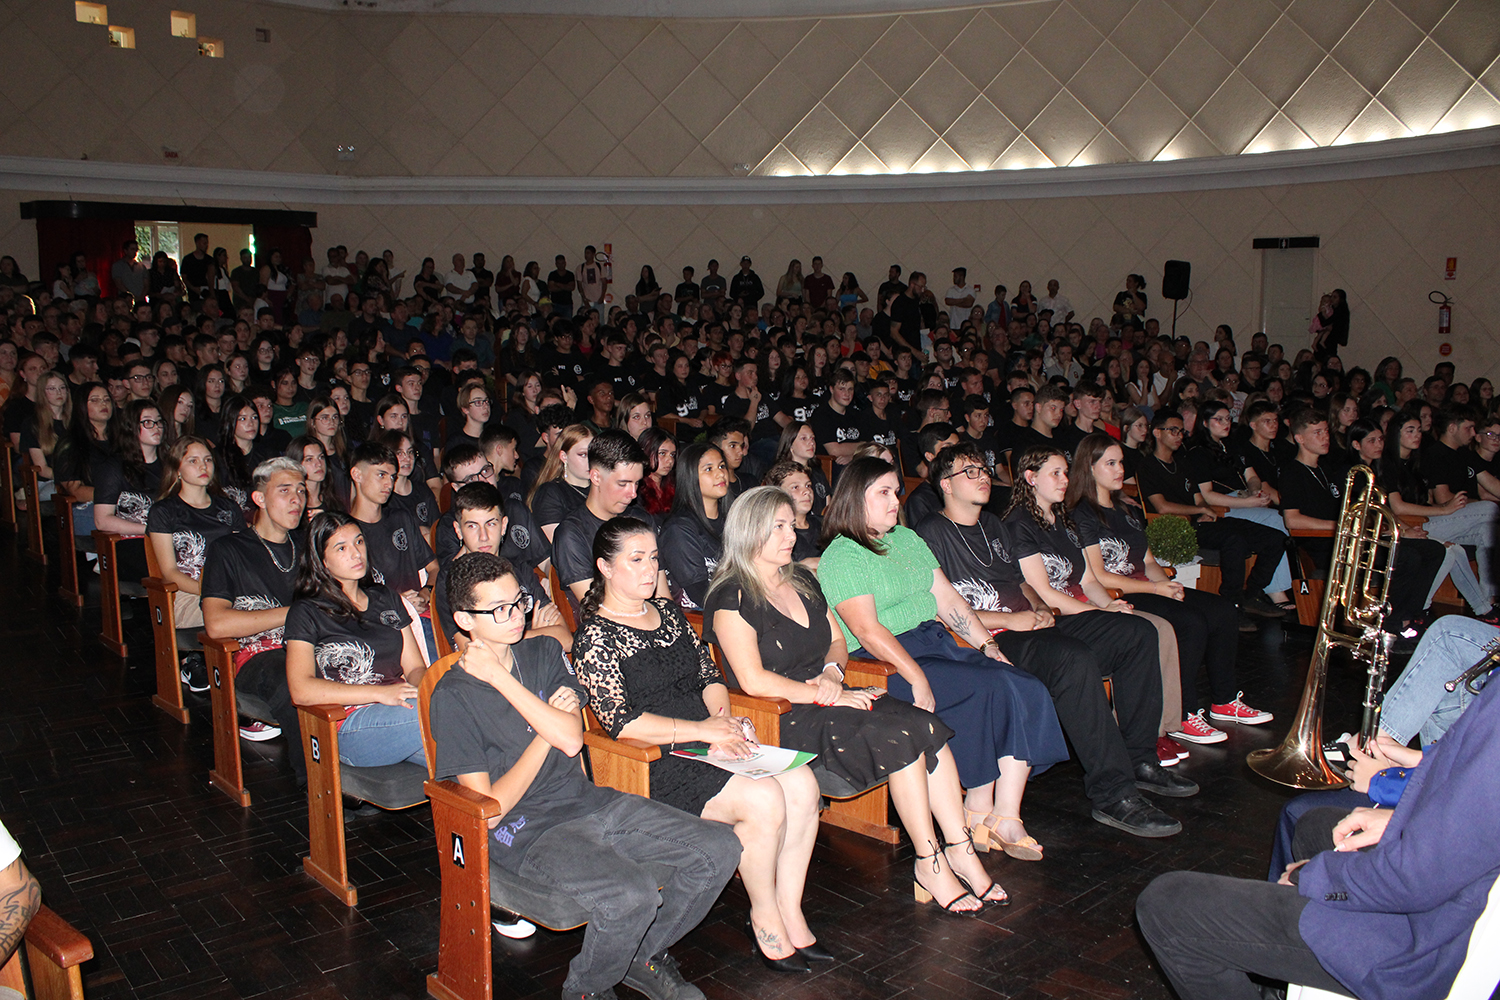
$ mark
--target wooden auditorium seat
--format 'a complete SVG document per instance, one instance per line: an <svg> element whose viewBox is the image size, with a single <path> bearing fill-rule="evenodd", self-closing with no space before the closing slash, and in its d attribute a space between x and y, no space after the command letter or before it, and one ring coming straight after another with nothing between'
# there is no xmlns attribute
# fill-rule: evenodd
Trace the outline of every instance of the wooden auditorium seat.
<svg viewBox="0 0 1500 1000"><path fill-rule="evenodd" d="M133 580L120 580L118 573L118 549L122 542L138 540L144 544L144 535L123 535L96 529L91 533L98 558L101 600L101 622L100 643L122 658L128 657L128 645L124 642L121 605L122 597L141 598L148 596L142 584Z"/></svg>
<svg viewBox="0 0 1500 1000"><path fill-rule="evenodd" d="M203 651L209 677L214 745L214 765L210 772L210 783L245 808L251 804L251 796L244 786L240 747L239 718L243 716L272 724L277 724L269 704L254 695L238 693L234 684L236 673L234 657L240 650L240 644L234 639L215 639L200 631L197 637ZM288 748L288 752L296 752L294 748Z"/></svg>
<svg viewBox="0 0 1500 1000"><path fill-rule="evenodd" d="M38 468L27 461L23 467L23 487L27 508L25 514L26 532L27 536L25 554L27 559L43 566L48 563L42 534L43 516L43 503L40 498L40 476Z"/></svg>
<svg viewBox="0 0 1500 1000"><path fill-rule="evenodd" d="M9 987L30 1000L83 1000L81 965L95 958L90 940L48 907L42 904L24 932L25 964L29 970L29 981L23 966L22 949L18 948L5 965L0 967L0 987Z"/></svg>
<svg viewBox="0 0 1500 1000"><path fill-rule="evenodd" d="M81 583L78 563L79 541L75 535L74 520L74 506L77 502L73 497L59 490L53 497L54 513L57 519L59 570L59 582L58 597L76 607L82 607L84 603L84 591ZM92 539L85 539L85 547L92 548Z"/></svg>
<svg viewBox="0 0 1500 1000"><path fill-rule="evenodd" d="M183 650L202 651L196 629L177 629L174 606L178 586L164 579L155 550L148 540L145 548L149 575L141 581L146 591L154 643L157 691L152 700L156 706L181 723L189 723L189 713L184 704L180 671L180 657Z"/></svg>
<svg viewBox="0 0 1500 1000"><path fill-rule="evenodd" d="M429 767L425 790L431 802L440 873L440 930L437 971L427 977L428 994L442 1000L492 1000L494 980L491 930L492 908L515 914L552 931L569 931L587 924L590 914L575 898L528 880L490 862L490 818L502 816L501 803L450 780L433 779L436 748L429 717L431 690L458 657L445 657L430 667L419 686L419 711ZM670 874L663 868L658 877L663 881Z"/></svg>

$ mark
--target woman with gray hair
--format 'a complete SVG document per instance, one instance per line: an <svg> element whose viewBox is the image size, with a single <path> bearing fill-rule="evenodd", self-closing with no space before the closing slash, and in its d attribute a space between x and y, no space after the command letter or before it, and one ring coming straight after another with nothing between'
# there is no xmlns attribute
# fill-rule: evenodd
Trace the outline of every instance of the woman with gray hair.
<svg viewBox="0 0 1500 1000"><path fill-rule="evenodd" d="M859 791L887 781L893 802L917 851L917 899L941 898L951 912L976 912L984 902L1009 902L970 848L945 855L945 846L969 848L958 770L947 742L953 732L935 715L874 689L849 689L842 684L849 651L814 576L791 559L796 539L793 500L777 486L760 486L744 493L728 512L723 539L723 555L706 600L704 638L718 642L740 687L753 696L790 700L792 707L782 718L781 740L783 747L820 754L813 767Z"/></svg>

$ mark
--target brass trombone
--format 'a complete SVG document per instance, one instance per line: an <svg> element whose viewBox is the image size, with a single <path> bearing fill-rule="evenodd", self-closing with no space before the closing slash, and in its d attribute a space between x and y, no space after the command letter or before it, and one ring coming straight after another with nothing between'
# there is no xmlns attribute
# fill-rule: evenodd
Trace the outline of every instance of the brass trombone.
<svg viewBox="0 0 1500 1000"><path fill-rule="evenodd" d="M1361 735L1367 741L1377 734L1391 636L1381 628L1389 609L1389 589L1402 529L1398 518L1387 505L1370 466L1356 465L1345 478L1343 504L1336 526L1336 541L1320 615L1319 627L1302 696L1291 730L1279 746L1250 752L1246 762L1257 773L1273 781L1299 789L1320 790L1344 787L1350 783L1329 765L1322 750L1322 721L1329 653L1336 647L1348 649L1355 660L1369 664Z"/></svg>

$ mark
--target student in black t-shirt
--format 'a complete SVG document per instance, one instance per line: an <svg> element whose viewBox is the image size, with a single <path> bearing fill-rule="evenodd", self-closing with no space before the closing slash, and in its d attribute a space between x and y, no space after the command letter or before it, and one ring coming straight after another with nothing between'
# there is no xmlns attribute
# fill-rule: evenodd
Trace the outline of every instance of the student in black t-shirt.
<svg viewBox="0 0 1500 1000"><path fill-rule="evenodd" d="M668 577L674 599L685 609L702 610L712 576L723 556L723 526L728 503L728 472L723 452L708 443L695 443L682 450L676 465L676 486L672 511L660 531L660 562Z"/></svg>
<svg viewBox="0 0 1500 1000"><path fill-rule="evenodd" d="M615 516L631 516L654 525L654 518L638 506L635 501L646 458L638 444L621 431L609 430L594 437L588 447L590 485L585 503L564 518L553 535L553 556L560 579L576 600L581 601L594 574L593 543L599 527ZM659 572L658 592L664 596L670 592L663 572Z"/></svg>
<svg viewBox="0 0 1500 1000"><path fill-rule="evenodd" d="M861 441L874 442L895 451L900 435L900 426L892 409L892 388L883 380L871 383L867 398L868 405L858 412L858 423Z"/></svg>
<svg viewBox="0 0 1500 1000"><path fill-rule="evenodd" d="M1139 795L1140 788L1180 797L1197 793L1197 784L1166 774L1157 761L1154 745L1161 713L1161 687L1155 631L1144 620L1099 611L1052 617L1046 602L1024 579L1008 525L986 510L992 487L982 456L971 442L942 449L932 460L931 480L942 490L943 507L917 524L915 530L927 542L945 575L991 631L1008 659L1046 683L1060 722L1078 754L1085 772L1085 788L1097 821L1142 837L1164 837L1180 832L1182 826ZM1099 679L1113 677L1116 721Z"/></svg>
<svg viewBox="0 0 1500 1000"><path fill-rule="evenodd" d="M418 685L427 668L411 620L398 592L373 581L360 524L348 515L330 511L317 515L308 525L305 550L301 554L295 596L285 622L287 682L293 702L298 705L339 704L352 708L338 730L340 762L366 768L408 761L426 766L426 758L416 705Z"/></svg>
<svg viewBox="0 0 1500 1000"><path fill-rule="evenodd" d="M385 505L387 512L402 511L409 514L423 529L435 523L440 513L435 492L416 471L421 452L411 434L404 431L386 431L374 440L389 449L397 458L397 473L390 497Z"/></svg>
<svg viewBox="0 0 1500 1000"><path fill-rule="evenodd" d="M1011 464L1013 472L1023 454L1035 447L1056 447L1063 450L1065 442L1058 434L1066 418L1064 413L1071 394L1065 387L1049 384L1037 390L1034 396L1033 415L1029 427L1018 430L1011 440Z"/></svg>
<svg viewBox="0 0 1500 1000"><path fill-rule="evenodd" d="M929 470L929 474L905 498L903 505L904 519L909 526L921 523L930 514L942 508L944 501L930 473L931 464L937 455L944 450L959 445L960 435L949 423L934 423L927 425L917 436L916 449L922 460L922 467Z"/></svg>
<svg viewBox="0 0 1500 1000"><path fill-rule="evenodd" d="M1223 521L1204 503L1196 481L1196 473L1181 452L1184 434L1182 417L1174 410L1160 409L1150 422L1155 447L1143 460L1137 474L1140 491L1148 512L1184 515L1195 525L1199 545L1219 551L1222 576L1220 594L1241 606L1242 610L1265 617L1282 617L1285 611L1273 604L1264 592L1272 579L1285 547L1283 534L1259 524ZM1246 563L1252 553L1258 557L1246 580Z"/></svg>
<svg viewBox="0 0 1500 1000"><path fill-rule="evenodd" d="M1284 523L1278 512L1271 509L1272 496L1238 452L1230 451L1228 446L1233 424L1228 404L1218 401L1207 401L1199 409L1193 444L1186 458L1201 496L1208 505L1227 508L1227 518L1253 522L1285 536ZM1277 563L1276 572L1266 586L1267 600L1286 614L1295 614L1295 605L1290 599L1291 576L1283 545L1283 553Z"/></svg>
<svg viewBox="0 0 1500 1000"><path fill-rule="evenodd" d="M1334 550L1337 525L1344 499L1344 482L1333 482L1319 466L1320 459L1329 452L1330 442L1326 415L1308 408L1295 414L1289 428L1289 437L1298 449L1295 460L1283 466L1281 490L1283 515L1289 532L1301 530L1327 532L1326 537L1295 537L1296 544L1309 555L1320 572L1327 574ZM1422 528L1404 528L1388 595L1392 606L1387 618L1387 629L1414 640L1417 633L1410 625L1425 607L1432 583L1446 556L1442 545L1427 538Z"/></svg>
<svg viewBox="0 0 1500 1000"><path fill-rule="evenodd" d="M983 396L969 395L963 401L963 421L959 431L960 440L974 445L993 477L1001 462L1003 450L997 437L990 425L991 416L990 403Z"/></svg>
<svg viewBox="0 0 1500 1000"><path fill-rule="evenodd" d="M241 725L241 735L256 741L271 739L284 731L293 750L285 758L295 774L305 775L298 717L287 687L283 633L287 610L293 601L300 542L295 534L306 504L304 476L298 464L288 458L273 458L258 465L252 476L251 500L257 515L250 530L221 535L207 547L200 584L204 630L211 638L236 640L240 646L233 659L236 690L268 702L278 728L255 722Z"/></svg>
<svg viewBox="0 0 1500 1000"><path fill-rule="evenodd" d="M836 479L841 467L848 464L860 440L860 426L857 412L852 408L855 391L853 372L841 368L834 371L830 381L829 397L826 402L815 410L809 422L812 426L819 451L833 457Z"/></svg>
<svg viewBox="0 0 1500 1000"><path fill-rule="evenodd" d="M784 429L778 444L776 463L792 461L804 468L812 484L814 492L813 512L821 516L825 508L832 490L821 464L815 457L817 445L814 431L809 424L791 424Z"/></svg>
<svg viewBox="0 0 1500 1000"><path fill-rule="evenodd" d="M350 475L352 484L350 513L363 529L363 545L367 548L372 578L408 601L420 613L428 607L430 596L429 582L438 568L417 520L407 511L386 508L396 480L398 459L391 449L377 442L365 442L352 453Z"/></svg>
<svg viewBox="0 0 1500 1000"><path fill-rule="evenodd" d="M1402 411L1389 421L1384 451L1375 465L1379 486L1386 492L1386 502L1397 515L1426 517L1423 527L1429 538L1444 543L1448 553L1436 579L1450 577L1477 617L1491 623L1497 616L1494 606L1495 587L1491 576L1494 562L1494 521L1496 504L1484 501L1469 504L1467 492L1452 492L1445 504L1427 504L1431 491L1422 467L1434 448L1444 447L1441 443L1431 446L1426 454L1421 452L1420 418ZM1475 545L1479 572L1477 578L1468 561L1464 545ZM1453 454L1460 461L1474 453L1463 447ZM1450 423L1444 430L1456 438ZM1450 461L1447 455L1439 461Z"/></svg>
<svg viewBox="0 0 1500 1000"><path fill-rule="evenodd" d="M1438 517L1430 517L1425 527L1430 537L1439 541L1476 546L1480 585L1488 597L1497 594L1495 574L1495 530L1500 518L1500 505L1483 497L1500 495L1500 480L1478 457L1472 446L1476 437L1474 416L1469 410L1434 411L1432 430L1438 437L1422 454L1423 475L1432 490L1432 501L1438 505L1450 505L1461 497L1461 506Z"/></svg>
<svg viewBox="0 0 1500 1000"><path fill-rule="evenodd" d="M729 477L728 492L724 501L725 506L731 505L744 492L758 484L761 473L749 453L749 444L752 428L748 421L734 416L719 420L708 432L707 442L720 450L724 457L726 470Z"/></svg>
<svg viewBox="0 0 1500 1000"><path fill-rule="evenodd" d="M535 545L543 544L522 507L516 513L523 515L524 523L511 517L512 507L503 501L492 483L481 479L463 484L455 491L452 506L439 524L438 543L440 566L433 588L434 614L450 643L461 651L467 639L457 628L447 601L445 582L454 560L468 553L483 552L500 556L512 565L523 588L532 599L531 622L527 635L551 635L561 643L565 651L571 649L572 635L563 625L560 610L547 598L547 589L539 581L534 569L546 569L551 563L545 558L539 563L511 560L504 555L507 550L514 551L526 558L535 559Z"/></svg>
<svg viewBox="0 0 1500 1000"><path fill-rule="evenodd" d="M1121 445L1103 433L1085 437L1072 465L1066 502L1073 515L1090 569L1105 587L1122 590L1133 607L1169 622L1179 646L1180 680L1179 711L1174 718L1164 719L1173 740L1195 743L1222 743L1228 736L1206 721L1205 712L1211 719L1258 726L1272 720L1271 714L1244 705L1235 683L1239 617L1232 602L1222 596L1187 588L1169 579L1148 548L1144 511L1120 497L1125 475ZM1199 706L1197 680L1205 668L1209 677L1210 703L1206 709Z"/></svg>
<svg viewBox="0 0 1500 1000"><path fill-rule="evenodd" d="M567 995L608 995L620 981L651 997L691 998L702 994L683 980L667 949L702 920L739 863L740 843L729 826L703 820L646 798L591 785L575 760L583 745L580 691L559 646L550 638L521 639L526 624L516 605L525 598L506 561L482 552L458 559L446 585L456 624L472 636L463 658L436 683L430 701L430 726L436 750L435 774L498 801L503 811L492 832L491 863L577 899L592 910L581 951L572 961L563 987Z"/></svg>
<svg viewBox="0 0 1500 1000"><path fill-rule="evenodd" d="M163 463L171 476L152 505L147 522L148 543L154 550L162 579L178 588L174 596L174 621L177 628L199 628L204 622L199 604L201 579L207 546L221 535L245 529L245 521L238 505L223 495L218 486L212 449L206 440L191 435L179 438L167 451ZM199 689L206 690L206 674Z"/></svg>

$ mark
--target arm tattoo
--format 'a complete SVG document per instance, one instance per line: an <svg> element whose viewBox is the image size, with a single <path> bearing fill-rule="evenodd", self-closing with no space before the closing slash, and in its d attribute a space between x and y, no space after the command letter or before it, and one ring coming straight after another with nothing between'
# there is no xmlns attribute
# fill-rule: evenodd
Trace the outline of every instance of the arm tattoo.
<svg viewBox="0 0 1500 1000"><path fill-rule="evenodd" d="M23 868L20 873L22 877L20 883L0 895L0 963L6 961L20 944L29 923L39 908L41 902L40 887L36 880Z"/></svg>
<svg viewBox="0 0 1500 1000"><path fill-rule="evenodd" d="M949 622L957 634L966 641L974 644L974 635L972 627L973 613L968 608L952 610L949 614Z"/></svg>

